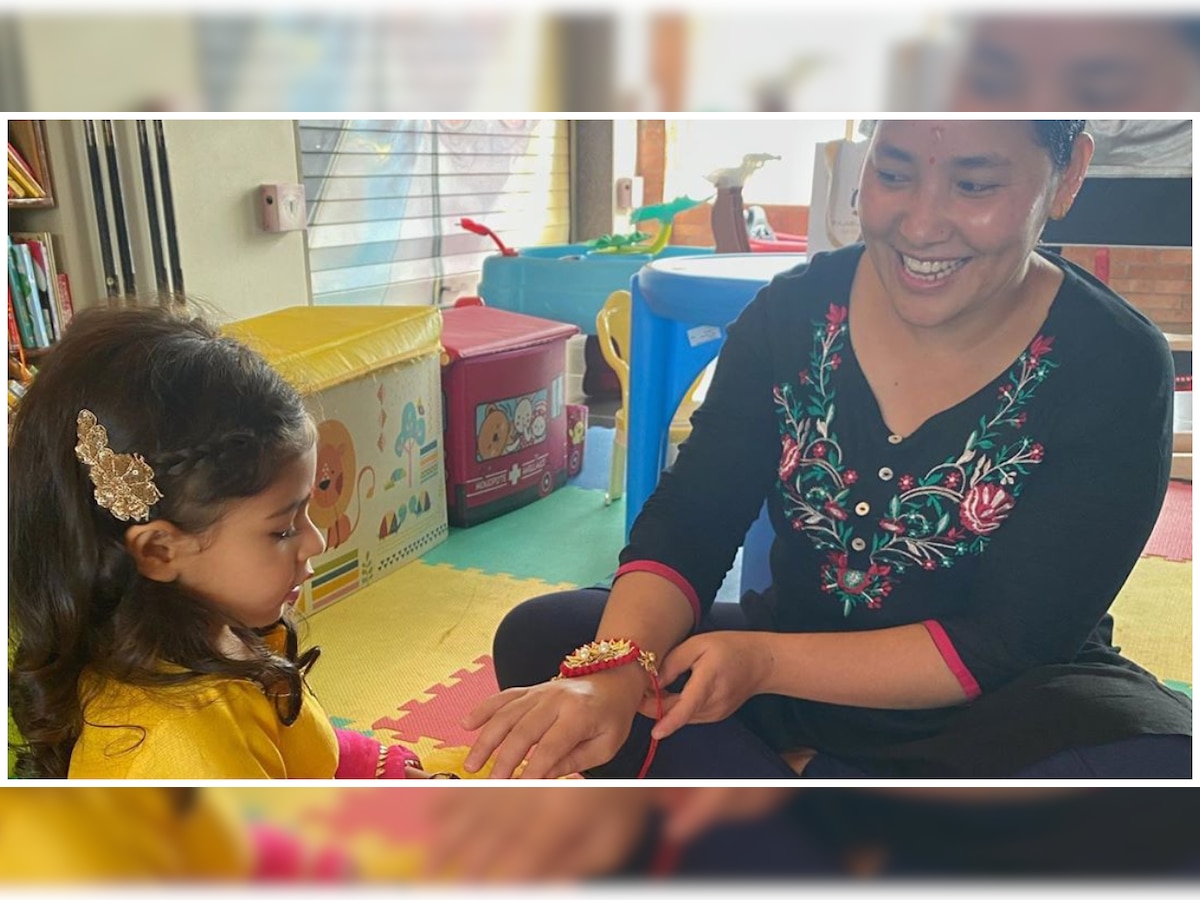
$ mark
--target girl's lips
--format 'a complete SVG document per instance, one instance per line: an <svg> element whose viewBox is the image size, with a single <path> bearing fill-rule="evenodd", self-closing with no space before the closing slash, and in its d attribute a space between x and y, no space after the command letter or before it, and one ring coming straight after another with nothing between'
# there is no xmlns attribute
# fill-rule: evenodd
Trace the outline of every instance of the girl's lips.
<svg viewBox="0 0 1200 900"><path fill-rule="evenodd" d="M284 599L285 604L290 606L295 604L299 600L302 589L302 585L296 585L287 594Z"/></svg>

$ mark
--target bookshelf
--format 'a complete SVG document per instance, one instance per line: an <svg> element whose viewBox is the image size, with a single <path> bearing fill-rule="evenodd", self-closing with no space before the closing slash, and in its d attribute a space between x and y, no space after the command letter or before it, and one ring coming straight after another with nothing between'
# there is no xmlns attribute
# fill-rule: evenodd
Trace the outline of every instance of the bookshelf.
<svg viewBox="0 0 1200 900"><path fill-rule="evenodd" d="M72 314L69 284L55 248L59 238L47 228L58 206L47 140L47 123L40 120L11 120L8 127L10 193L23 194L8 197L9 222L7 247L9 338L8 369L8 410L10 418L41 360L57 340Z"/></svg>
<svg viewBox="0 0 1200 900"><path fill-rule="evenodd" d="M45 193L45 197L8 197L8 206L10 210L30 209L49 209L56 205L46 137L45 122L38 120L11 120L9 124L8 141L18 152L39 186Z"/></svg>

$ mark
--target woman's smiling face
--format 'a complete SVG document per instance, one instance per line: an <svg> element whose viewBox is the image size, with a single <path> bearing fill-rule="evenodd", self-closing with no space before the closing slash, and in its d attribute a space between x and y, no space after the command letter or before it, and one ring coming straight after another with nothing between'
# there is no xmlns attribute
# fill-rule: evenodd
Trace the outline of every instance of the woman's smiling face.
<svg viewBox="0 0 1200 900"><path fill-rule="evenodd" d="M862 177L859 201L860 222L868 255L899 317L913 327L933 328L950 323L990 303L1012 301L1023 282L1031 255L1048 215L1065 209L1077 188L1075 159L1065 171L1056 170L1048 150L1038 144L1029 121L881 121L876 128Z"/></svg>

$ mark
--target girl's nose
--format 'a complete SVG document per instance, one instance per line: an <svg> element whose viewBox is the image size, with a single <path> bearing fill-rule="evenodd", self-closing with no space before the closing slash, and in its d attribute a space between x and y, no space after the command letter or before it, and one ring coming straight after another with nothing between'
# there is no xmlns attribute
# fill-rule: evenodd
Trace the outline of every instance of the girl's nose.
<svg viewBox="0 0 1200 900"><path fill-rule="evenodd" d="M326 546L325 540L321 531L305 512L304 517L304 540L300 542L300 558L307 563L308 560L324 551Z"/></svg>

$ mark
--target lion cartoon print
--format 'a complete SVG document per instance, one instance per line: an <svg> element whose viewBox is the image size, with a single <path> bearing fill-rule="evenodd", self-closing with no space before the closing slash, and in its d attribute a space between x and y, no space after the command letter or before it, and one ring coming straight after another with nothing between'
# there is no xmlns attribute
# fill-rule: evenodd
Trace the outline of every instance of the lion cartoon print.
<svg viewBox="0 0 1200 900"><path fill-rule="evenodd" d="M371 480L366 492L367 499L373 494L375 476L374 469L368 466L358 471L353 439L343 422L331 419L321 422L317 428L317 468L309 514L315 525L325 533L327 550L332 550L345 543L354 532L361 514L363 480L369 473ZM358 502L353 521L349 515L351 504L356 498Z"/></svg>

